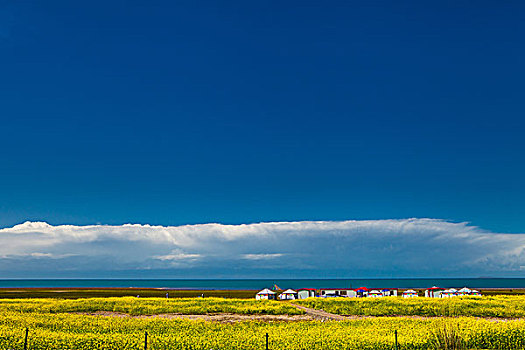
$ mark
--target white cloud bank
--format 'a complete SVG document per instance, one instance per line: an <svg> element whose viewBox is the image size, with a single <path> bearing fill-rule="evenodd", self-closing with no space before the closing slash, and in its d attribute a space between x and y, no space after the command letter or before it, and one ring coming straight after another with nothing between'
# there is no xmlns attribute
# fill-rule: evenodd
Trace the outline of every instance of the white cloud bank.
<svg viewBox="0 0 525 350"><path fill-rule="evenodd" d="M59 277L157 277L191 278L214 277L411 277L488 276L522 276L525 263L525 234L504 234L488 232L464 223L455 223L434 219L404 219L394 220L291 222L278 222L238 225L206 224L168 227L132 224L117 226L101 225L79 226L68 225L54 226L41 222L28 222L9 228L0 229L0 278Z"/></svg>

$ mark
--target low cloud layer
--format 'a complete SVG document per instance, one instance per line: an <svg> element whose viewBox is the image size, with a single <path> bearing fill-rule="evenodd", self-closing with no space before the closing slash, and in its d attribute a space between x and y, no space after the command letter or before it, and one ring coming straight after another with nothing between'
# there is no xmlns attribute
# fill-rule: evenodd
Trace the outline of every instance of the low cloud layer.
<svg viewBox="0 0 525 350"><path fill-rule="evenodd" d="M361 277L385 277L522 276L525 265L525 234L504 234L488 232L464 223L454 223L433 219L406 219L329 222L282 222L239 225L206 224L167 227L129 224L118 226L101 225L81 226L64 225L54 226L41 222L28 222L9 228L0 229L0 278L73 277L135 277L139 278L156 277L171 278L280 277L307 278L340 277L354 278Z"/></svg>

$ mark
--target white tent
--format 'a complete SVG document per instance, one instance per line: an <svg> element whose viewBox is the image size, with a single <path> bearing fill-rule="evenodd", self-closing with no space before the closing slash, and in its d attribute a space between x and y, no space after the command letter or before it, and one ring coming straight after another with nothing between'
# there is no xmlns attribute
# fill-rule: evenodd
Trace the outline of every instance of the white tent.
<svg viewBox="0 0 525 350"><path fill-rule="evenodd" d="M476 296L482 296L482 294L477 290L472 290L471 293L471 295Z"/></svg>
<svg viewBox="0 0 525 350"><path fill-rule="evenodd" d="M453 288L449 289L447 289L442 292L441 294L441 298L448 298L457 296L457 290Z"/></svg>
<svg viewBox="0 0 525 350"><path fill-rule="evenodd" d="M418 293L414 290L410 289L403 292L403 298L411 298L418 297Z"/></svg>
<svg viewBox="0 0 525 350"><path fill-rule="evenodd" d="M472 290L468 289L470 288L465 287L461 289L460 289L458 293L460 294L458 295L470 295L472 291Z"/></svg>
<svg viewBox="0 0 525 350"><path fill-rule="evenodd" d="M383 295L384 296L397 296L398 294L398 289L396 288L392 288L394 289L382 289L381 292Z"/></svg>
<svg viewBox="0 0 525 350"><path fill-rule="evenodd" d="M310 297L314 297L316 296L316 292L315 289L302 288L304 289L299 289L297 292L298 299L305 299Z"/></svg>
<svg viewBox="0 0 525 350"><path fill-rule="evenodd" d="M291 289L287 289L287 290L280 294L279 297L282 300L292 300L297 299L297 292Z"/></svg>
<svg viewBox="0 0 525 350"><path fill-rule="evenodd" d="M447 298L451 297L451 293L449 289L445 289L444 292L443 290L440 296L442 298Z"/></svg>
<svg viewBox="0 0 525 350"><path fill-rule="evenodd" d="M263 300L275 299L275 295L276 293L267 288L265 288L256 294L255 298L258 300Z"/></svg>
<svg viewBox="0 0 525 350"><path fill-rule="evenodd" d="M441 294L444 290L444 288L434 286L430 288L429 287L426 291L425 289L425 297L434 298L440 298L441 296Z"/></svg>
<svg viewBox="0 0 525 350"><path fill-rule="evenodd" d="M383 297L383 293L378 290L373 290L368 293L368 297L375 297L375 298L379 297Z"/></svg>

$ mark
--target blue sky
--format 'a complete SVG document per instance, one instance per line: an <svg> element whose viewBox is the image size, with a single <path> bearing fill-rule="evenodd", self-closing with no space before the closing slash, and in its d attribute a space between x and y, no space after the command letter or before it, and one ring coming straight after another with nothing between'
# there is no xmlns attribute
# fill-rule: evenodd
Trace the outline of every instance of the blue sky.
<svg viewBox="0 0 525 350"><path fill-rule="evenodd" d="M9 227L27 220L76 225L140 223L158 225L175 225L214 222L232 224L271 221L434 218L457 222L467 221L491 232L524 233L525 192L524 87L525 75L525 9L521 1L439 2L403 1L340 2L98 1L9 1L0 3L0 227Z"/></svg>

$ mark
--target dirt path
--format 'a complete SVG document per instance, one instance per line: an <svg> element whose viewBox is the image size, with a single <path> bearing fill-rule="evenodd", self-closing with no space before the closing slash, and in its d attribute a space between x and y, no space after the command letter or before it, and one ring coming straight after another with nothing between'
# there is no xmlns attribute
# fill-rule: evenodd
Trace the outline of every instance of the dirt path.
<svg viewBox="0 0 525 350"><path fill-rule="evenodd" d="M211 321L223 323L230 323L248 321L275 322L286 322L309 321L315 320L320 321L346 321L362 319L381 318L396 318L419 319L452 318L457 317L435 316L399 315L378 316L358 315L340 315L329 313L323 310L318 310L291 303L289 304L306 313L303 315L253 315L229 314L226 313L216 314L193 315L172 313L168 314L146 315L132 315L116 312L105 311L89 312L74 312L71 314L76 314L94 316L119 317L128 318L153 318L198 320ZM507 318L475 317L481 319L493 322L506 322L523 319L521 318Z"/></svg>
<svg viewBox="0 0 525 350"><path fill-rule="evenodd" d="M458 318L455 316L429 316L407 315L396 315L380 316L358 315L339 315L326 312L324 310L320 310L308 308L297 304L289 303L299 309L305 311L306 315L311 317L312 319L317 320L328 321L326 320L346 321L359 319L380 318L392 318L394 317L399 318L422 319L450 318ZM522 320L522 318L505 318L483 317L475 317L475 318L484 320L492 322L507 322L517 320Z"/></svg>
<svg viewBox="0 0 525 350"><path fill-rule="evenodd" d="M176 319L203 320L208 321L212 321L224 323L229 323L247 321L262 321L266 322L277 321L284 321L288 322L299 321L311 321L313 318L309 315L251 315L229 314L210 314L198 315L176 314L138 315L140 316L134 316L122 313L103 311L97 311L99 312L81 313L75 313L78 314L93 316L119 317L128 318L153 318Z"/></svg>
<svg viewBox="0 0 525 350"><path fill-rule="evenodd" d="M323 310L318 310L291 303L290 305L292 305L297 308L303 311L309 316L314 319L323 321L328 320L335 320L340 321L347 320L347 317L330 313L326 312Z"/></svg>

